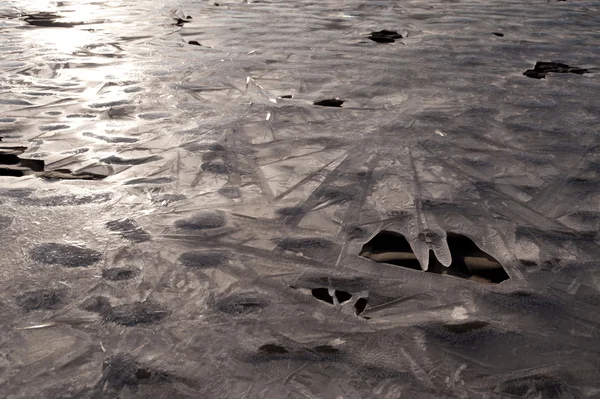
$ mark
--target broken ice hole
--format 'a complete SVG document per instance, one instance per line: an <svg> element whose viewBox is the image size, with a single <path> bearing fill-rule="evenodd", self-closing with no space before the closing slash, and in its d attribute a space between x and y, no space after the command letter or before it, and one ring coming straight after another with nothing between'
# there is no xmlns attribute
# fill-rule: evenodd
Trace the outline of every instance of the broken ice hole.
<svg viewBox="0 0 600 399"><path fill-rule="evenodd" d="M340 305L352 299L353 295L345 291L339 290L331 290L328 288L315 288L311 290L312 296L322 301L333 305L335 302L333 297L330 292L333 291L335 298ZM361 297L355 302L354 306L356 310L356 316L360 315L366 307L367 303L367 299Z"/></svg>
<svg viewBox="0 0 600 399"><path fill-rule="evenodd" d="M469 238L463 235L449 232L447 236L447 241L451 254L452 262L449 267L444 267L431 251L427 272L453 276L483 283L497 284L510 278L498 260L483 251ZM399 233L383 230L363 246L359 256L378 262L391 264L416 270L422 270L421 265L406 238Z"/></svg>
<svg viewBox="0 0 600 399"><path fill-rule="evenodd" d="M385 29L377 32L372 32L368 37L369 39L378 43L394 43L396 39L400 39L404 37L396 31L386 30Z"/></svg>

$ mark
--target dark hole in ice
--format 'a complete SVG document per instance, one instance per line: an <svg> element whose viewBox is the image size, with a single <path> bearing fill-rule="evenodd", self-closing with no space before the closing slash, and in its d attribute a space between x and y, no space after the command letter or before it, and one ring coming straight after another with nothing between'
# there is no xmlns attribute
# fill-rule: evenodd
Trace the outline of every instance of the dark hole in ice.
<svg viewBox="0 0 600 399"><path fill-rule="evenodd" d="M149 241L151 237L148 233L138 226L135 222L130 219L126 219L122 220L116 220L105 223L107 228L112 231L119 232L122 237L130 241L139 243Z"/></svg>
<svg viewBox="0 0 600 399"><path fill-rule="evenodd" d="M504 37L504 34L502 33L496 32L492 32L493 35L500 37Z"/></svg>
<svg viewBox="0 0 600 399"><path fill-rule="evenodd" d="M220 211L204 211L195 215L188 219L179 220L175 222L175 227L190 230L198 230L211 229L223 227L226 223L226 218L224 213Z"/></svg>
<svg viewBox="0 0 600 399"><path fill-rule="evenodd" d="M20 177L24 176L24 172L21 170L4 168L0 168L0 176L15 177Z"/></svg>
<svg viewBox="0 0 600 399"><path fill-rule="evenodd" d="M194 40L190 40L192 41L188 41L188 44L192 45L201 46L201 45L198 41Z"/></svg>
<svg viewBox="0 0 600 399"><path fill-rule="evenodd" d="M278 98L285 99L292 99L293 97L293 95L283 95Z"/></svg>
<svg viewBox="0 0 600 399"><path fill-rule="evenodd" d="M524 75L531 78L541 79L545 78L548 73L572 73L581 75L590 72L586 69L575 67L571 67L565 64L553 62L537 62L533 69L526 70L523 74Z"/></svg>
<svg viewBox="0 0 600 399"><path fill-rule="evenodd" d="M431 251L428 268L428 272L439 274L445 274L485 283L499 283L508 279L508 274L497 260L479 249L471 239L462 235L449 232L446 237L452 258L452 264L447 268L440 264ZM364 245L360 255L369 259L379 262L388 263L421 271L421 266L405 237L398 233L387 231L381 231L370 241ZM438 237L433 234L423 233L423 240L434 240Z"/></svg>
<svg viewBox="0 0 600 399"><path fill-rule="evenodd" d="M314 105L320 106L333 107L341 107L344 102L345 101L336 98L334 99L326 99L314 102Z"/></svg>
<svg viewBox="0 0 600 399"><path fill-rule="evenodd" d="M316 298L322 301L332 304L334 304L334 302L333 298L329 293L329 289L327 288L316 288L311 290L312 295Z"/></svg>
<svg viewBox="0 0 600 399"><path fill-rule="evenodd" d="M472 321L468 322L455 324L445 324L444 327L447 331L452 333L459 334L466 333L472 331L478 330L487 326L489 323L482 321Z"/></svg>
<svg viewBox="0 0 600 399"><path fill-rule="evenodd" d="M368 37L369 39L378 43L392 43L396 40L404 37L396 31L386 30L385 29L377 32L372 32Z"/></svg>
<svg viewBox="0 0 600 399"><path fill-rule="evenodd" d="M19 164L20 162L20 158L16 155L14 154L10 154L0 153L0 164L8 165L12 165Z"/></svg>
<svg viewBox="0 0 600 399"><path fill-rule="evenodd" d="M179 258L180 263L186 267L199 269L208 268L213 268L221 266L228 262L228 258L226 254L220 252L210 251L194 251L183 253Z"/></svg>
<svg viewBox="0 0 600 399"><path fill-rule="evenodd" d="M414 254L410 245L404 236L398 233L382 230L376 236L363 246L360 256L379 262L388 263L405 267L416 270L422 270L421 265Z"/></svg>
<svg viewBox="0 0 600 399"><path fill-rule="evenodd" d="M273 344L266 344L259 347L259 351L268 354L284 354L288 353L287 349L279 345Z"/></svg>
<svg viewBox="0 0 600 399"><path fill-rule="evenodd" d="M176 18L175 21L175 25L180 27L184 25L185 23L189 23L192 18L191 16L187 16L186 18Z"/></svg>
<svg viewBox="0 0 600 399"><path fill-rule="evenodd" d="M128 280L134 278L137 274L137 270L117 267L106 269L102 270L102 278L112 281L121 281Z"/></svg>
<svg viewBox="0 0 600 399"><path fill-rule="evenodd" d="M237 187L223 187L217 191L218 193L219 194L226 198L233 199L237 199L241 197L241 190Z"/></svg>
<svg viewBox="0 0 600 399"><path fill-rule="evenodd" d="M365 309L367 305L367 299L365 298L360 298L356 301L355 305L356 313L357 316L361 314Z"/></svg>
<svg viewBox="0 0 600 399"><path fill-rule="evenodd" d="M255 293L241 293L239 294L232 294L219 300L216 304L216 309L224 313L232 315L244 315L258 312L270 305L269 301L260 295Z"/></svg>
<svg viewBox="0 0 600 399"><path fill-rule="evenodd" d="M48 264L55 264L67 267L87 267L101 260L102 254L97 251L83 247L78 247L73 245L54 243L47 243L36 246L30 252L32 258L37 262Z"/></svg>
<svg viewBox="0 0 600 399"><path fill-rule="evenodd" d="M349 300L352 298L352 294L348 293L349 292L339 290L335 290L335 296L340 304Z"/></svg>
<svg viewBox="0 0 600 399"><path fill-rule="evenodd" d="M163 319L167 313L163 307L156 303L148 301L143 302L135 302L118 306L112 308L111 312L106 317L106 319L120 325L129 326L135 326L141 324L149 324L157 322Z"/></svg>
<svg viewBox="0 0 600 399"><path fill-rule="evenodd" d="M37 310L47 310L58 309L64 305L65 295L64 291L52 289L41 289L38 290L26 292L16 297L15 301L18 306L28 311Z"/></svg>

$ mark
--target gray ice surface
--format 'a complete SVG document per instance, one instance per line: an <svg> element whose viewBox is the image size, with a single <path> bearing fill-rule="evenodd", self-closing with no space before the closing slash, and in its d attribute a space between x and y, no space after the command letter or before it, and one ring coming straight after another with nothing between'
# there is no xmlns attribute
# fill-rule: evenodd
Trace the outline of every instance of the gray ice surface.
<svg viewBox="0 0 600 399"><path fill-rule="evenodd" d="M411 0L290 0L232 1L179 0L4 0L0 5L0 370L0 398L324 398L600 398L600 94L600 0Z"/></svg>

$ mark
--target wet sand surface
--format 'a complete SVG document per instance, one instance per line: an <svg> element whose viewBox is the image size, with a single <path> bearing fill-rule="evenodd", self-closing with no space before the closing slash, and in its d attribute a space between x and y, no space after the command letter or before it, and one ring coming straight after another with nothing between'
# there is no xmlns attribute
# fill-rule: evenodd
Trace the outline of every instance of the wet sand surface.
<svg viewBox="0 0 600 399"><path fill-rule="evenodd" d="M505 398L593 398L599 396L600 332L600 152L599 127L600 1L380 1L62 1L7 0L0 5L0 395L9 398Z"/></svg>

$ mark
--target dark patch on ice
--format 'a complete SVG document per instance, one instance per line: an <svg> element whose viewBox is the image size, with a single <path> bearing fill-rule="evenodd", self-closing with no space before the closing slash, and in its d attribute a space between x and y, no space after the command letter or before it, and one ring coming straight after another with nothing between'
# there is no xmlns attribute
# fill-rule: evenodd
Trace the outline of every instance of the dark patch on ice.
<svg viewBox="0 0 600 399"><path fill-rule="evenodd" d="M60 111L50 111L46 112L47 115L51 115L53 116L60 115L63 113ZM51 95L50 93L49 95Z"/></svg>
<svg viewBox="0 0 600 399"><path fill-rule="evenodd" d="M270 301L260 294L251 292L239 293L232 294L217 301L214 307L221 312L232 315L245 315L259 312L270 305Z"/></svg>
<svg viewBox="0 0 600 399"><path fill-rule="evenodd" d="M336 355L340 354L340 350L329 345L321 345L313 347L315 348L312 349L317 353L325 355Z"/></svg>
<svg viewBox="0 0 600 399"><path fill-rule="evenodd" d="M114 101L99 103L95 103L88 106L91 108L96 108L94 109L105 108L115 107L117 106L126 105L130 103L130 101L128 100L116 100L118 101Z"/></svg>
<svg viewBox="0 0 600 399"><path fill-rule="evenodd" d="M284 99L292 99L293 97L293 95L281 95L283 96L279 96L279 98Z"/></svg>
<svg viewBox="0 0 600 399"><path fill-rule="evenodd" d="M174 181L174 179L169 177L161 177L157 178L142 178L134 179L127 181L122 184L126 185L149 184L165 184L170 183Z"/></svg>
<svg viewBox="0 0 600 399"><path fill-rule="evenodd" d="M553 242L576 241L587 241L592 242L596 239L597 233L596 231L575 231L553 230L543 230L536 227L526 226L518 226L516 230L516 236L518 239L523 238L536 240L540 239Z"/></svg>
<svg viewBox="0 0 600 399"><path fill-rule="evenodd" d="M27 198L20 201L25 205L42 206L76 206L96 203L100 203L108 201L112 198L112 194L108 193L98 193L100 194L84 195L61 195L45 197L41 197Z"/></svg>
<svg viewBox="0 0 600 399"><path fill-rule="evenodd" d="M27 311L40 310L52 310L61 308L64 304L66 297L66 293L64 290L52 289L38 289L40 290L30 291L19 295L14 299L17 305Z"/></svg>
<svg viewBox="0 0 600 399"><path fill-rule="evenodd" d="M347 187L325 186L327 187L322 187L315 191L315 193L318 197L321 202L325 202L340 203L350 201L356 197L357 191L352 187Z"/></svg>
<svg viewBox="0 0 600 399"><path fill-rule="evenodd" d="M276 213L280 216L284 218L289 217L296 217L305 215L306 213L305 209L301 207L284 207L286 208L281 208L276 211Z"/></svg>
<svg viewBox="0 0 600 399"><path fill-rule="evenodd" d="M439 263L434 254L430 252L428 268L427 272L450 275L480 282L499 283L510 278L500 263L494 258L477 247L472 240L464 235L448 232L447 241L453 261L449 267L445 267ZM398 233L383 230L379 232L373 239L364 245L360 255L374 261L388 263L416 270L422 270L421 265L405 237ZM429 230L421 233L421 239L432 241L441 239L440 234Z"/></svg>
<svg viewBox="0 0 600 399"><path fill-rule="evenodd" d="M40 126L39 129L41 131L52 131L68 129L71 127L68 125L62 124L58 124L56 125L50 125Z"/></svg>
<svg viewBox="0 0 600 399"><path fill-rule="evenodd" d="M237 187L223 187L217 191L217 193L226 198L233 199L238 199L242 197L241 190Z"/></svg>
<svg viewBox="0 0 600 399"><path fill-rule="evenodd" d="M497 386L497 390L510 395L514 397L533 398L556 399L571 398L579 397L579 394L569 385L561 379L557 377L549 375L534 375L510 380L502 382Z"/></svg>
<svg viewBox="0 0 600 399"><path fill-rule="evenodd" d="M30 102L25 100L7 99L0 99L0 104L7 105L21 105L26 106L35 105Z"/></svg>
<svg viewBox="0 0 600 399"><path fill-rule="evenodd" d="M116 136L114 137L96 134L89 132L85 132L84 131L83 136L92 138L104 141L110 143L134 143L138 141L138 139L130 137L122 137Z"/></svg>
<svg viewBox="0 0 600 399"><path fill-rule="evenodd" d="M160 112L151 112L147 113L140 113L138 116L139 118L147 120L155 120L167 118L172 115L170 113Z"/></svg>
<svg viewBox="0 0 600 399"><path fill-rule="evenodd" d="M259 353L263 353L269 355L285 354L290 353L285 348L279 345L273 344L266 344L259 347Z"/></svg>
<svg viewBox="0 0 600 399"><path fill-rule="evenodd" d="M571 67L566 64L559 63L553 62L537 62L533 69L528 69L522 74L531 78L541 79L545 78L548 73L572 73L581 75L590 72L586 69L575 67Z"/></svg>
<svg viewBox="0 0 600 399"><path fill-rule="evenodd" d="M194 251L183 253L179 258L180 263L186 267L193 268L201 269L208 268L213 268L221 266L227 263L229 259L227 255L223 252L209 251Z"/></svg>
<svg viewBox="0 0 600 399"><path fill-rule="evenodd" d="M64 28L70 28L75 26L84 25L84 22L58 22L57 20L61 18L60 16L49 12L37 12L39 13L27 14L23 14L22 17L29 25L39 27Z"/></svg>
<svg viewBox="0 0 600 399"><path fill-rule="evenodd" d="M190 230L199 230L219 228L225 226L226 222L226 217L224 212L220 211L204 211L195 215L188 219L179 220L175 222L175 227Z"/></svg>
<svg viewBox="0 0 600 399"><path fill-rule="evenodd" d="M204 171L210 172L216 174L229 174L232 172L233 168L229 164L222 162L217 162L211 161L209 162L205 162L201 164L201 169Z"/></svg>
<svg viewBox="0 0 600 399"><path fill-rule="evenodd" d="M98 384L99 387L104 389L108 388L113 390L120 391L126 387L134 391L139 389L140 384L147 383L154 383L168 380L168 376L166 373L154 370L151 368L143 366L130 355L121 353L108 357L103 361L102 370L102 377Z"/></svg>
<svg viewBox="0 0 600 399"><path fill-rule="evenodd" d="M15 118L0 118L0 123L11 123L17 121L17 119ZM0 140L1 142L1 138L0 136Z"/></svg>
<svg viewBox="0 0 600 399"><path fill-rule="evenodd" d="M446 331L457 334L461 334L466 333L472 331L478 330L487 326L489 323L482 321L467 321L469 322L460 323L444 324L443 328L444 327Z"/></svg>
<svg viewBox="0 0 600 399"><path fill-rule="evenodd" d="M37 176L43 179L48 180L102 180L108 176L94 173L86 172L80 172L76 173L68 169L56 169L54 170L49 170L37 173Z"/></svg>
<svg viewBox="0 0 600 399"><path fill-rule="evenodd" d="M87 118L87 119L91 118L95 118L97 116L94 114L69 114L65 116L70 119L73 118Z"/></svg>
<svg viewBox="0 0 600 399"><path fill-rule="evenodd" d="M504 37L504 34L502 33L496 32L492 32L493 35L500 37Z"/></svg>
<svg viewBox="0 0 600 399"><path fill-rule="evenodd" d="M373 32L368 36L369 39L378 43L394 43L396 40L404 37L396 31L384 30Z"/></svg>
<svg viewBox="0 0 600 399"><path fill-rule="evenodd" d="M143 164L157 161L163 158L159 156L152 156L137 158L124 158L114 155L101 159L101 161L108 164L123 165L139 165Z"/></svg>
<svg viewBox="0 0 600 399"><path fill-rule="evenodd" d="M145 90L141 87L128 87L130 88L125 88L123 91L126 93L134 93L139 92Z"/></svg>
<svg viewBox="0 0 600 399"><path fill-rule="evenodd" d="M135 277L138 273L138 270L125 268L118 267L111 268L102 270L102 278L112 281L120 281L129 280Z"/></svg>
<svg viewBox="0 0 600 399"><path fill-rule="evenodd" d="M321 237L287 237L280 241L277 247L281 250L285 250L297 253L302 253L304 256L318 260L324 263L332 264L337 258L341 249L340 245Z"/></svg>
<svg viewBox="0 0 600 399"><path fill-rule="evenodd" d="M112 231L119 232L122 237L130 241L139 243L151 240L150 239L150 235L136 224L133 220L129 219L121 219L112 221L105 223L107 228Z"/></svg>
<svg viewBox="0 0 600 399"><path fill-rule="evenodd" d="M101 260L102 256L100 252L87 248L67 244L51 243L53 242L39 245L33 248L30 252L31 258L37 262L48 264L54 264L69 267L87 267Z"/></svg>
<svg viewBox="0 0 600 399"><path fill-rule="evenodd" d="M128 304L121 305L113 307L106 320L125 326L134 326L142 324L149 324L161 321L167 314L167 313L163 306L151 301L147 301L143 302L135 302Z"/></svg>
<svg viewBox="0 0 600 399"><path fill-rule="evenodd" d="M333 107L341 107L344 102L344 101L337 98L332 98L334 99L327 99L316 101L315 100L314 105L320 106Z"/></svg>
<svg viewBox="0 0 600 399"><path fill-rule="evenodd" d="M191 45L201 46L201 45L198 41L194 40L188 41L188 44Z"/></svg>

